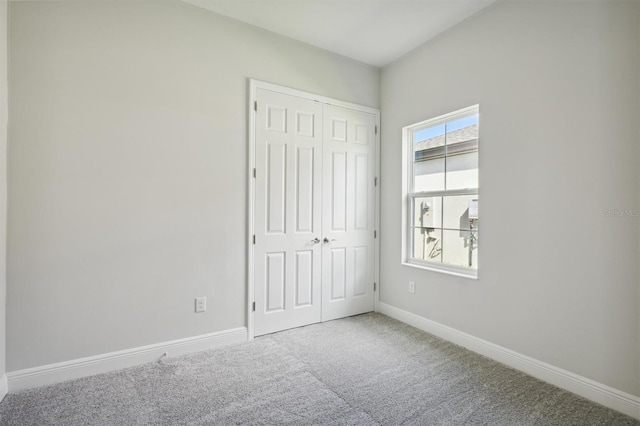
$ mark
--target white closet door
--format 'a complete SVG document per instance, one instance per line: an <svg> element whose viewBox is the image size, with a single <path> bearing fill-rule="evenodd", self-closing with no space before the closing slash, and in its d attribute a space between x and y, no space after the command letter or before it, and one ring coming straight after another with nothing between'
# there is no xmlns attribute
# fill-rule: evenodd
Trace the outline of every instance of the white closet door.
<svg viewBox="0 0 640 426"><path fill-rule="evenodd" d="M375 131L376 117L372 114L326 104L323 107L323 194L322 315L322 321L373 311L374 307L374 213Z"/></svg>
<svg viewBox="0 0 640 426"><path fill-rule="evenodd" d="M258 107L255 124L255 160L256 168L255 191L255 229L254 267L255 303L255 335L261 335L321 321L321 244L322 138L322 107L320 103L259 88L256 95Z"/></svg>

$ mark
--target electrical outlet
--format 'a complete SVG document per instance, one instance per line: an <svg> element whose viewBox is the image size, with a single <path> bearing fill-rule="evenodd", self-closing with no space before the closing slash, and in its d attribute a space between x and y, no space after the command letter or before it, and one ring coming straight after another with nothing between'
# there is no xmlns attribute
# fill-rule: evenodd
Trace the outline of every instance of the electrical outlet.
<svg viewBox="0 0 640 426"><path fill-rule="evenodd" d="M206 310L206 297L196 297L195 302L195 311L196 313L201 312L205 312Z"/></svg>
<svg viewBox="0 0 640 426"><path fill-rule="evenodd" d="M415 293L415 282L413 281L409 281L408 291L413 294Z"/></svg>

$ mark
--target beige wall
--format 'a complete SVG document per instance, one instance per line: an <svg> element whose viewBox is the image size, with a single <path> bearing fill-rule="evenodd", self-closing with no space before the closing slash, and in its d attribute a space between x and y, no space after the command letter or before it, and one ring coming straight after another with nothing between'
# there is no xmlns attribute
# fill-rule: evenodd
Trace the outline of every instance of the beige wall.
<svg viewBox="0 0 640 426"><path fill-rule="evenodd" d="M638 290L638 307L636 311L637 315L638 333L639 335L637 343L638 349L638 353L640 354L640 290ZM637 54L640 58L640 31L637 31ZM637 262L637 275L640 281L640 247ZM636 28L640 28L640 13L638 13L636 17ZM640 355L637 359L638 364L638 368L639 374L638 381L640 384ZM638 140L640 140L640 119L637 120L638 132ZM637 221L638 229L638 235L640 235L640 220ZM640 173L638 173L638 188L640 188ZM640 89L637 94L638 98L638 104L640 104ZM636 113L636 117L640 118L640 112ZM640 238L638 238L638 246L640 246ZM640 164L640 156L638 158L638 164ZM638 78L640 81L640 74ZM640 68L640 65L637 66ZM640 286L640 283L637 284Z"/></svg>
<svg viewBox="0 0 640 426"><path fill-rule="evenodd" d="M6 228L7 206L7 167L6 156L7 152L8 92L7 72L8 68L7 56L8 46L7 40L8 28L8 2L0 0L0 398L2 398L2 388L6 382L5 374L6 370L5 366L6 352L5 348L6 334Z"/></svg>
<svg viewBox="0 0 640 426"><path fill-rule="evenodd" d="M381 86L382 132L382 206L381 301L635 395L640 395L639 284L640 236L637 217L606 217L605 209L639 209L640 101L640 2L500 2L382 70ZM477 281L401 266L401 127L478 103L480 107L480 196L479 277ZM409 281L416 281L416 295L407 291Z"/></svg>
<svg viewBox="0 0 640 426"><path fill-rule="evenodd" d="M10 371L244 326L246 321L247 123L248 78L254 78L369 106L378 107L379 70L221 17L179 2L17 2L11 4L10 110L8 255L7 366ZM208 312L194 314L194 297L208 296Z"/></svg>

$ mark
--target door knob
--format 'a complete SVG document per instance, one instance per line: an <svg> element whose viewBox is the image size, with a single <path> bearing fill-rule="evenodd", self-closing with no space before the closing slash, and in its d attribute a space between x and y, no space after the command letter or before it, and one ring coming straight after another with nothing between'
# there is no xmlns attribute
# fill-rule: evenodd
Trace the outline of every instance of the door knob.
<svg viewBox="0 0 640 426"><path fill-rule="evenodd" d="M338 240L334 239L329 240L326 236L323 240L324 243L328 243L331 242L336 241Z"/></svg>
<svg viewBox="0 0 640 426"><path fill-rule="evenodd" d="M310 241L315 244L316 244L320 243L320 239L316 237L317 238L315 238L312 240Z"/></svg>

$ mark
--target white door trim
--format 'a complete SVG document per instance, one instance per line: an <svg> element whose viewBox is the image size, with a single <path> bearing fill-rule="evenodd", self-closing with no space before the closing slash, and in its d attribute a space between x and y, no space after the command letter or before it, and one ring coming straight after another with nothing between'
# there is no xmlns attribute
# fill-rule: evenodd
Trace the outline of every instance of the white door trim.
<svg viewBox="0 0 640 426"><path fill-rule="evenodd" d="M263 89L310 100L369 113L375 115L376 122L375 147L376 158L375 165L375 174L377 181L375 188L375 225L377 237L374 241L374 256L375 262L374 275L377 288L374 294L374 311L378 308L380 287L379 283L380 221L380 113L378 109L339 100L274 84L253 79L249 79L248 117L248 135L249 147L248 151L247 190L248 219L247 224L247 294L246 302L248 339L253 339L255 335L254 324L254 314L253 309L255 289L254 264L255 263L253 241L255 231L254 227L255 213L255 181L253 172L256 166L255 159L255 130L256 112L254 107L256 102L258 89Z"/></svg>

